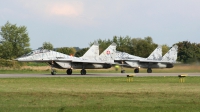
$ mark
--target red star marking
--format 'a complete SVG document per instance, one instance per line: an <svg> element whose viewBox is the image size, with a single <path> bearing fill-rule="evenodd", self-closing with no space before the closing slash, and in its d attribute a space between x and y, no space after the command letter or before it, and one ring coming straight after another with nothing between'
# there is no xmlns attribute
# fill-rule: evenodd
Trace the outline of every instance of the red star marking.
<svg viewBox="0 0 200 112"><path fill-rule="evenodd" d="M110 51L105 52L108 54L110 54Z"/></svg>

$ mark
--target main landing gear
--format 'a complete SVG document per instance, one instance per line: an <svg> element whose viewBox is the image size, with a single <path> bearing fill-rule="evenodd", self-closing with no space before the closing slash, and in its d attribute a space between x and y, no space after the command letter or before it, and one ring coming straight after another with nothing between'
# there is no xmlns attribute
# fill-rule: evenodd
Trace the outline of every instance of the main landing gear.
<svg viewBox="0 0 200 112"><path fill-rule="evenodd" d="M152 69L150 68L148 68L147 71L147 73L152 73ZM134 73L139 73L139 68L136 68L134 71Z"/></svg>
<svg viewBox="0 0 200 112"><path fill-rule="evenodd" d="M81 75L86 75L86 71L87 70L83 69L80 71Z"/></svg>
<svg viewBox="0 0 200 112"><path fill-rule="evenodd" d="M51 65L51 75L56 75L56 70L52 68L54 68L54 62L53 61L48 63ZM86 75L87 72L86 71L84 68L84 64L80 72L81 75ZM73 70L71 69L73 68L70 68L66 70L67 75L72 75Z"/></svg>
<svg viewBox="0 0 200 112"><path fill-rule="evenodd" d="M72 69L70 68L71 69L67 69L66 73L68 74L66 75L71 75L72 73Z"/></svg>
<svg viewBox="0 0 200 112"><path fill-rule="evenodd" d="M71 75L72 73L72 69L67 69L66 73L68 74L66 75ZM87 70L83 69L80 71L81 75L86 75L86 71Z"/></svg>
<svg viewBox="0 0 200 112"><path fill-rule="evenodd" d="M135 68L137 69L134 69L134 73L139 73L139 68Z"/></svg>
<svg viewBox="0 0 200 112"><path fill-rule="evenodd" d="M82 76L83 75L86 75L85 65L86 66L83 62L82 64L82 68L80 72Z"/></svg>
<svg viewBox="0 0 200 112"><path fill-rule="evenodd" d="M147 73L152 73L152 69L150 68L148 68L147 71Z"/></svg>

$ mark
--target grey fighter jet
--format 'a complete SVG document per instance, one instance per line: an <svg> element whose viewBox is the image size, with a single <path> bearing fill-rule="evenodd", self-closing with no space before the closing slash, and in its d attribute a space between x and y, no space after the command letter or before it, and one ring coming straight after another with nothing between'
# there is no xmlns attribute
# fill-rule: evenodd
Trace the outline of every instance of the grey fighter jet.
<svg viewBox="0 0 200 112"><path fill-rule="evenodd" d="M94 44L82 57L76 57L68 55L54 51L50 50L42 49L35 50L27 54L16 59L17 61L26 62L46 62L50 64L52 69L51 72L52 75L55 75L56 73L53 67L61 69L67 69L66 73L71 76L73 68L74 69L81 69L81 75L85 75L86 74L86 70L84 69L104 69L109 68L114 64L114 60L116 52L116 44L114 43L112 43L100 56L98 52L99 51L98 44Z"/></svg>
<svg viewBox="0 0 200 112"><path fill-rule="evenodd" d="M174 63L176 63L178 47L179 46L175 45L162 57L162 48L163 47L159 46L152 52L148 58L144 58L128 54L128 53L121 52L117 52L115 60L115 62L122 66L126 67L135 68L134 72L137 73L139 73L139 69L142 68L147 68L147 73L152 73L152 68L172 68ZM123 73L125 72L122 67L121 73Z"/></svg>

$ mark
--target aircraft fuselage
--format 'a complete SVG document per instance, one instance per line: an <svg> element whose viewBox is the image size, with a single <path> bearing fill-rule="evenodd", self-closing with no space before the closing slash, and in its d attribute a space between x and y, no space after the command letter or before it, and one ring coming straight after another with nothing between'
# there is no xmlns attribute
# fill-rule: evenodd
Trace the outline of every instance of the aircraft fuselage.
<svg viewBox="0 0 200 112"><path fill-rule="evenodd" d="M110 68L111 68L111 64L98 64L94 63L96 64L92 63L89 63L85 64L87 63L82 64L84 63L74 62L76 63L68 62L55 62L54 60L53 67L61 69L67 69L71 68L76 69L100 69L105 68L103 69ZM51 63L48 64L53 65Z"/></svg>
<svg viewBox="0 0 200 112"><path fill-rule="evenodd" d="M165 63L140 63L140 65L139 63L140 67L145 68L173 68L173 64Z"/></svg>

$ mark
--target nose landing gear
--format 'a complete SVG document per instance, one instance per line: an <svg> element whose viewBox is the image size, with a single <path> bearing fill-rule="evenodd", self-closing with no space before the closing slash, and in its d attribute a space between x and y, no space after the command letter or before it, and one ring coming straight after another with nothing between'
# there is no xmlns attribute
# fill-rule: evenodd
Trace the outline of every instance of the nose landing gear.
<svg viewBox="0 0 200 112"><path fill-rule="evenodd" d="M52 61L53 62L49 63L51 66L51 75L56 75L56 71L57 70L53 69L54 62Z"/></svg>
<svg viewBox="0 0 200 112"><path fill-rule="evenodd" d="M134 73L139 73L139 68L136 68L134 71Z"/></svg>

